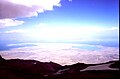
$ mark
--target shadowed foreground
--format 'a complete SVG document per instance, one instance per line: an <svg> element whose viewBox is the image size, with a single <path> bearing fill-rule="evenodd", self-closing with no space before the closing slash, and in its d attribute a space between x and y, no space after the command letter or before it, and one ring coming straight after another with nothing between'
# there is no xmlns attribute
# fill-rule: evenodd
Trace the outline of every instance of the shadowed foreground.
<svg viewBox="0 0 120 79"><path fill-rule="evenodd" d="M98 64L90 64L78 63L71 65L62 66L58 64L51 62L41 62L33 60L27 60L15 59L7 60L3 59L0 55L0 79L119 79L119 73L118 75L119 71L119 61L112 61L104 63Z"/></svg>

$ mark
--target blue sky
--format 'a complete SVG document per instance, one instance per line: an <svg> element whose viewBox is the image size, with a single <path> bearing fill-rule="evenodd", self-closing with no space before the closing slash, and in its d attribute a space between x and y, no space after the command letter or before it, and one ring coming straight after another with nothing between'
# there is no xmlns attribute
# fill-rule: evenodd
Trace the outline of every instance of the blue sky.
<svg viewBox="0 0 120 79"><path fill-rule="evenodd" d="M118 8L119 10L118 5L118 0L74 0L70 2L67 0L62 0L61 3L62 6L60 7L54 7L54 10L52 11L46 11L42 13L41 13L36 17L32 17L28 19L29 18L22 18L19 20L24 20L28 22L29 24L28 26L32 24L34 28L35 23L36 24L42 23L46 23L49 24L49 27L59 27L57 26L61 27L63 27L61 26L66 27L67 24L68 28L71 24L72 25L75 27L76 25L87 26L93 26L108 27L112 27L116 26L117 28L118 24L118 17L119 15Z"/></svg>
<svg viewBox="0 0 120 79"><path fill-rule="evenodd" d="M36 2L32 3L34 1L30 0L28 3L23 1L11 0L1 0L0 4L4 7L0 7L1 12L0 21L0 40L10 41L28 41L51 42L85 42L89 41L102 42L104 43L112 41L112 42L117 44L118 42L118 33L119 27L118 29L119 24L118 21L119 15L118 8L119 10L118 0L69 0L51 0L51 4L46 1L38 0ZM10 4L9 5L9 6L6 5Z"/></svg>

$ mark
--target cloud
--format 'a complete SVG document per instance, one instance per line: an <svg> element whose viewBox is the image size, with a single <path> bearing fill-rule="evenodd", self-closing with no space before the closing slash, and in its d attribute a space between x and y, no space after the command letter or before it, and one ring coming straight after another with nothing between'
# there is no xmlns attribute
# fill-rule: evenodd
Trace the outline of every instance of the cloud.
<svg viewBox="0 0 120 79"><path fill-rule="evenodd" d="M49 0L51 1L45 0L34 0L36 1L32 0L0 0L0 28L4 28L10 26L15 26L20 25L24 23L24 21L14 20L12 19L28 17L38 16L38 13L41 13L47 10L53 10L53 7L56 6L60 7L61 6L60 1L61 0Z"/></svg>
<svg viewBox="0 0 120 79"><path fill-rule="evenodd" d="M36 26L32 28L26 29L17 29L7 30L3 32L1 32L2 35L2 33L4 34L2 38L6 35L6 36L8 40L9 34L11 36L12 36L16 34L20 34L19 35L15 37L20 37L20 35L22 35L21 38L24 39L28 40L28 41L32 40L33 41L37 41L41 42L41 40L48 42L93 42L93 44L97 42L101 43L102 41L106 42L110 41L114 41L118 40L118 34L119 28L117 27L111 27L107 28L103 27L87 27L89 28L85 27L58 27L50 28L48 24L44 23L41 23ZM21 39L15 39L19 41ZM11 38L9 38L9 39L13 39Z"/></svg>
<svg viewBox="0 0 120 79"><path fill-rule="evenodd" d="M37 16L39 12L40 13L43 12L47 10L53 10L53 6L62 6L60 4L60 0L49 0L51 1L45 0L34 0L36 1L32 0L25 0L27 1L23 0L18 0L20 1L16 0L0 0L0 19L12 18L23 17L28 17Z"/></svg>
<svg viewBox="0 0 120 79"><path fill-rule="evenodd" d="M14 26L21 25L25 22L23 21L18 20L6 19L0 19L0 28L6 28L4 27Z"/></svg>
<svg viewBox="0 0 120 79"><path fill-rule="evenodd" d="M35 43L34 42L35 46L25 46L17 48L12 48L14 49L4 51L0 51L0 53L4 58L8 59L15 58L28 59L32 59L44 62L47 62L52 61L58 63L62 65L73 64L78 62L87 63L101 63L113 60L118 60L119 58L119 49L114 47L107 47L96 45L98 46L94 45L91 46L95 47L97 47L100 49L96 50L90 50L79 48L73 47L76 46L86 46L88 47L92 45L89 45L75 44L55 43ZM13 46L18 46L14 44L13 44L11 45ZM10 45L8 45L8 46L12 46ZM19 44L17 45L19 46ZM25 45L24 43L23 45Z"/></svg>
<svg viewBox="0 0 120 79"><path fill-rule="evenodd" d="M26 33L27 31L22 29L18 29L16 30L12 30L4 32L5 33Z"/></svg>
<svg viewBox="0 0 120 79"><path fill-rule="evenodd" d="M108 28L104 28L99 32L96 34L96 37L104 39L111 39L109 38L113 39L118 38L119 32L119 27L112 27Z"/></svg>

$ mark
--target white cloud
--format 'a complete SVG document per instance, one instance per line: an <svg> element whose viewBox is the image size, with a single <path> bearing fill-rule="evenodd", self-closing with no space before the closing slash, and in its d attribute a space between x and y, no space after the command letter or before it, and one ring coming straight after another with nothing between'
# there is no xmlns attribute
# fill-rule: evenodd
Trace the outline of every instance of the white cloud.
<svg viewBox="0 0 120 79"><path fill-rule="evenodd" d="M86 41L98 39L103 39L103 41L105 37L110 39L111 37L116 36L117 36L118 32L118 28L114 27L110 28L112 27L108 28L100 27L57 27L51 28L53 27L48 27L48 26L44 24L40 24L39 27L40 28L36 28L29 30L28 36L29 34L30 38L34 38L39 40L40 39L46 40L51 41L49 40L54 41L69 40L69 41L72 40L84 40Z"/></svg>
<svg viewBox="0 0 120 79"><path fill-rule="evenodd" d="M60 4L60 0L48 0L50 1L46 0L34 0L36 1L32 0L0 0L0 7L1 5L0 10L0 19L11 18L24 17L28 17L37 16L38 14L39 13L44 12L46 10L53 10L53 6L62 6Z"/></svg>
<svg viewBox="0 0 120 79"><path fill-rule="evenodd" d="M59 6L59 7L61 6L60 1L61 0L48 0L50 1L46 0L0 0L0 28L4 28L10 26L15 26L20 25L24 23L24 21L14 20L13 21L13 17L15 19L21 17L28 17L37 16L39 12L40 13L41 13L47 10L53 10L54 5L55 6Z"/></svg>
<svg viewBox="0 0 120 79"><path fill-rule="evenodd" d="M8 19L0 19L0 28L6 28L4 27L14 26L21 25L25 22L23 21L16 20Z"/></svg>
<svg viewBox="0 0 120 79"><path fill-rule="evenodd" d="M5 33L26 33L27 31L22 29L18 29L16 30L12 30L4 32Z"/></svg>
<svg viewBox="0 0 120 79"><path fill-rule="evenodd" d="M0 54L7 59L16 58L27 59L31 59L38 60L43 62L47 62L51 61L61 64L61 65L72 64L79 62L86 63L101 63L113 60L118 60L119 58L119 50L118 48L110 47L96 46L100 49L96 50L90 50L79 48L75 48L74 46L84 46L82 45L80 44L70 44L66 43L68 44L62 43L38 43L34 44L38 46L30 46L32 47L28 46L19 48L14 48L10 50L2 51L0 51ZM85 46L92 46L90 45L84 45ZM93 47L96 47L94 44ZM14 45L12 46L16 46L18 45ZM24 43L23 45L25 45ZM8 46L10 46L9 44Z"/></svg>
<svg viewBox="0 0 120 79"><path fill-rule="evenodd" d="M12 34L10 35L18 33L22 35L21 39L22 38L25 39L27 38L28 40L37 41L44 40L42 41L57 42L82 42L83 40L83 42L87 41L85 42L92 41L113 41L118 39L118 34L119 28L117 27L103 28L105 27L87 27L89 28L85 27L53 27L55 28L50 27L45 23L40 23L39 25L33 28L29 29L16 29L5 31L4 34ZM17 40L19 40L18 38Z"/></svg>

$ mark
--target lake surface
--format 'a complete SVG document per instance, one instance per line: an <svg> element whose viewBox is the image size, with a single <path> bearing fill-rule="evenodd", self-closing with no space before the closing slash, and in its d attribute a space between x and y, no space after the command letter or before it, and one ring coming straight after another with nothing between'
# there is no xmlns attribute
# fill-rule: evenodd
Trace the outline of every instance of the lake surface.
<svg viewBox="0 0 120 79"><path fill-rule="evenodd" d="M99 50L100 48L96 46L90 45L83 45L81 46L73 46L73 48L78 48L84 50Z"/></svg>

